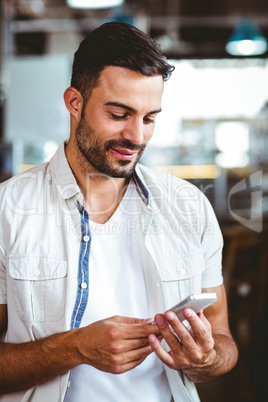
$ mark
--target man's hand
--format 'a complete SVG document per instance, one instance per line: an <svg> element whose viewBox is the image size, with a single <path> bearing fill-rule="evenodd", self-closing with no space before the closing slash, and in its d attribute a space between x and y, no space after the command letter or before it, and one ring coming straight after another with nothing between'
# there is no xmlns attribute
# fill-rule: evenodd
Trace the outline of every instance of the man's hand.
<svg viewBox="0 0 268 402"><path fill-rule="evenodd" d="M66 373L71 369L81 364L89 364L100 370L116 374L123 373L136 367L153 351L148 340L149 334L160 335L159 327L151 325L146 320L116 316L93 323L87 327L79 328L56 334L34 341L18 344L4 343L0 344L0 394L19 391L27 389L50 380L59 375ZM6 308L4 304L0 309L0 328L5 326Z"/></svg>
<svg viewBox="0 0 268 402"><path fill-rule="evenodd" d="M214 340L212 336L211 326L210 324L202 312L197 314L189 308L184 309L184 315L191 326L191 330L190 331L184 326L175 313L168 311L163 315L159 314L155 315L155 321L162 335L170 348L169 353L164 349L155 335L150 335L149 340L152 348L160 359L170 368L178 370L179 369L186 369L186 368L213 364L216 354L214 347Z"/></svg>
<svg viewBox="0 0 268 402"><path fill-rule="evenodd" d="M83 363L91 365L102 371L109 372L115 374L120 374L130 370L141 364L152 351L148 338L149 334L154 334L155 338L160 335L160 331L156 325L149 325L144 320L119 316L115 316L110 318L98 321L84 328L81 328L77 340L76 345L82 357Z"/></svg>
<svg viewBox="0 0 268 402"><path fill-rule="evenodd" d="M231 335L228 324L227 301L224 286L222 285L216 287L203 289L202 292L216 292L218 296L218 300L210 306L205 309L205 316L202 312L197 314L192 310L187 307L184 311L184 315L191 327L189 331L172 311L167 311L164 315L158 314L155 317L155 322L161 334L171 350L166 351L154 334L149 335L149 341L152 348L162 362L172 369L181 369L193 382L206 382L214 379L232 369L236 363L238 356L237 347Z"/></svg>

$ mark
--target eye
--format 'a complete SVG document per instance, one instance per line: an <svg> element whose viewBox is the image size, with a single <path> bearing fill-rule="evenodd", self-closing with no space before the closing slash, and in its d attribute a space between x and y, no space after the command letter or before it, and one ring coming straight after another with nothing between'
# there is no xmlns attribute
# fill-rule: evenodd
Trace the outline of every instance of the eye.
<svg viewBox="0 0 268 402"><path fill-rule="evenodd" d="M113 114L112 112L111 117L115 120L122 120L126 118L127 116L127 114L121 115Z"/></svg>
<svg viewBox="0 0 268 402"><path fill-rule="evenodd" d="M155 122L155 119L153 118L146 117L143 119L145 125L146 124L150 124Z"/></svg>

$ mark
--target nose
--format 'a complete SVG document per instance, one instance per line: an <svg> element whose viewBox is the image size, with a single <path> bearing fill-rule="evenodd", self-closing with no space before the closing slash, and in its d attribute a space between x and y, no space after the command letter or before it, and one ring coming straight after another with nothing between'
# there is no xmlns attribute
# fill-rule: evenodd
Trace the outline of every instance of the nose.
<svg viewBox="0 0 268 402"><path fill-rule="evenodd" d="M129 140L134 144L142 144L144 141L144 126L143 119L137 118L133 118L128 121L122 132L122 135L124 139L128 139Z"/></svg>

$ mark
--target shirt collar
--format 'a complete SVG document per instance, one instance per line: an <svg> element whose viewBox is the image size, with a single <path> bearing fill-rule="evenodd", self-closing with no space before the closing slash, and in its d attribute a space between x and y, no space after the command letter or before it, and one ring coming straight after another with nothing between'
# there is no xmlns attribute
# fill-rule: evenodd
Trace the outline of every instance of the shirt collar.
<svg viewBox="0 0 268 402"><path fill-rule="evenodd" d="M55 180L58 189L64 200L72 197L79 193L80 193L80 189L70 167L67 160L65 153L65 146L67 143L67 141L62 143L55 154L52 158L50 162L52 175Z"/></svg>
<svg viewBox="0 0 268 402"><path fill-rule="evenodd" d="M67 141L62 143L57 151L50 161L52 174L55 180L58 189L64 199L67 199L81 193L80 189L69 165L65 153L65 148ZM135 170L132 176L138 193L141 199L147 207L149 203L149 193L147 189L138 174L137 170Z"/></svg>
<svg viewBox="0 0 268 402"><path fill-rule="evenodd" d="M147 207L149 204L149 193L147 189L142 181L138 175L137 170L135 170L132 176L135 184L136 184L136 188L139 195L142 200Z"/></svg>

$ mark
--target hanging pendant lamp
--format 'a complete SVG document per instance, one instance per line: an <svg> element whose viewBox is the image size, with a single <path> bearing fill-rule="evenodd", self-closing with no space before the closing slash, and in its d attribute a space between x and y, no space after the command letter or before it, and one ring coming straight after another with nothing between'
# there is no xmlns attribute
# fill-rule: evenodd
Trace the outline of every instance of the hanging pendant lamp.
<svg viewBox="0 0 268 402"><path fill-rule="evenodd" d="M68 6L73 8L88 9L100 9L114 7L122 5L124 2L124 0L67 0L67 4Z"/></svg>
<svg viewBox="0 0 268 402"><path fill-rule="evenodd" d="M230 55L239 56L251 56L260 55L265 53L267 49L267 42L265 38L262 34L260 30L255 22L251 20L246 19L239 22L236 27L229 40L226 46L226 50Z"/></svg>

